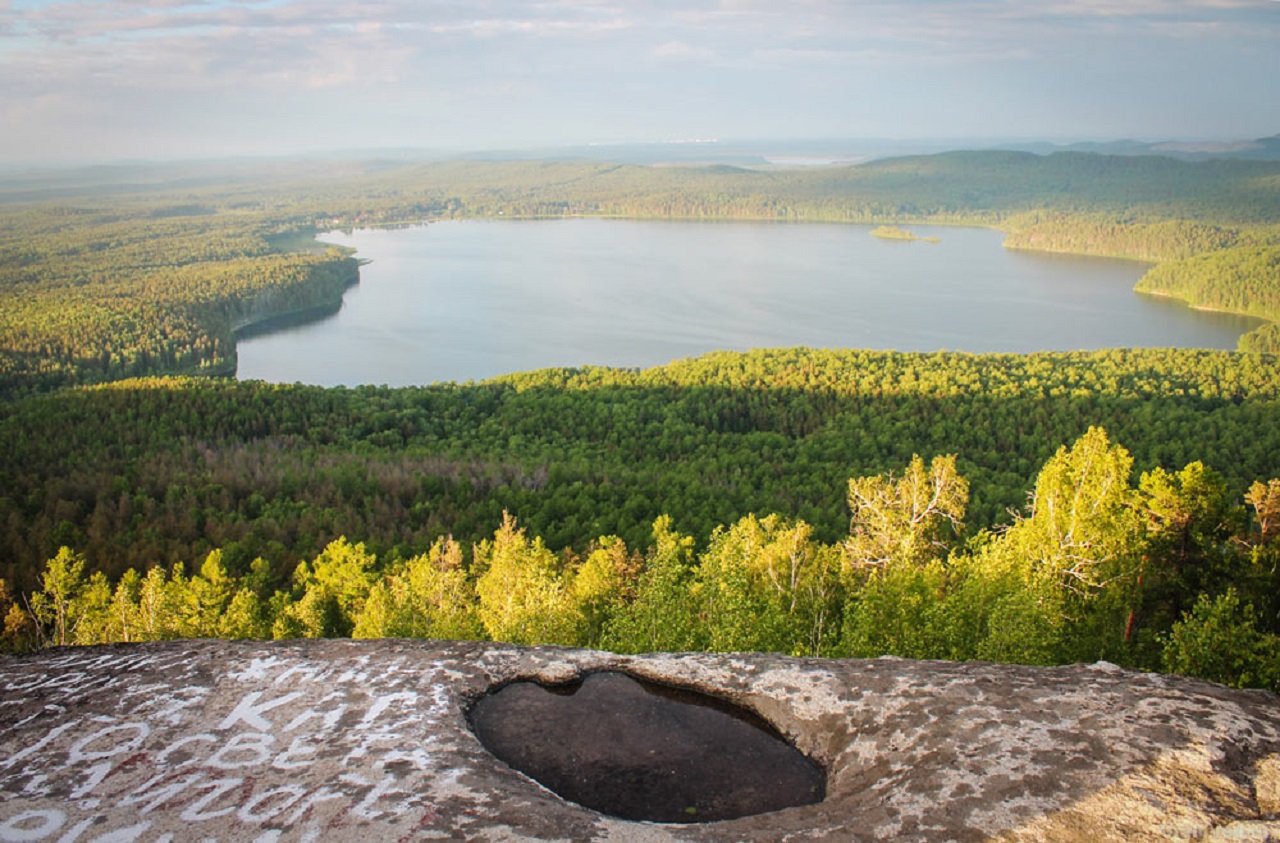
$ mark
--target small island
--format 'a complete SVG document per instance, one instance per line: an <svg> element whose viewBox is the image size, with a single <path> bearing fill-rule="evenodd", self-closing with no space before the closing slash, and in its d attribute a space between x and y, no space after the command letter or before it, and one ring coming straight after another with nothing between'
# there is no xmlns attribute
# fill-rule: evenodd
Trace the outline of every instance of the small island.
<svg viewBox="0 0 1280 843"><path fill-rule="evenodd" d="M935 237L921 237L911 232L895 226L882 225L869 232L873 236L884 239L929 242L934 243L939 242L939 238Z"/></svg>

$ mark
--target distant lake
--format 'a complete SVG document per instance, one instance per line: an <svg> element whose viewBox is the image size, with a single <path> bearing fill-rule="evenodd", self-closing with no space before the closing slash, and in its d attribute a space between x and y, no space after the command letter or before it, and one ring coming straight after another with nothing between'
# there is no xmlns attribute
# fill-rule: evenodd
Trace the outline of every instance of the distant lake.
<svg viewBox="0 0 1280 843"><path fill-rule="evenodd" d="M468 380L545 367L595 365L646 367L712 351L801 345L812 347L1020 352L1154 346L1235 348L1238 337L1260 323L1250 318L1194 311L1176 302L1134 294L1132 287L1148 266L1144 263L1005 250L1002 233L986 229L909 226L916 235L940 237L939 243L878 240L862 225L569 219L565 220L445 222L416 227L327 233L320 239L353 247L368 263L337 313L318 321L244 339L239 345L239 378L327 385L406 385Z"/></svg>

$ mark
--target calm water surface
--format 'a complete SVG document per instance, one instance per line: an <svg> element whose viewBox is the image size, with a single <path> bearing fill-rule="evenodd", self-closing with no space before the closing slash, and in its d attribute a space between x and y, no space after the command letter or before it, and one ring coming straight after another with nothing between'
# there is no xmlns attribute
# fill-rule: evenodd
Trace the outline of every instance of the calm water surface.
<svg viewBox="0 0 1280 843"><path fill-rule="evenodd" d="M1001 246L1003 234L985 229L911 226L915 233L940 237L940 243L888 241L870 236L868 226L830 224L709 223L572 219L568 220L447 222L406 229L326 233L321 239L354 247L369 261L336 315L308 324L246 339L239 344L239 378L284 382L406 385L477 379L542 367L596 365L648 367L711 351L790 346L1017 352L1155 346L1234 348L1240 335L1260 323L1243 317L1197 312L1172 301L1136 295L1131 288L1148 266L1143 263L1008 251Z"/></svg>

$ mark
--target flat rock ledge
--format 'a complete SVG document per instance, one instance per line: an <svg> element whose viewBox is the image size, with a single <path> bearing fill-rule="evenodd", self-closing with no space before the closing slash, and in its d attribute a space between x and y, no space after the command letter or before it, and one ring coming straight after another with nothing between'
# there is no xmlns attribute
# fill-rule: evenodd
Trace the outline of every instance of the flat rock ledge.
<svg viewBox="0 0 1280 843"><path fill-rule="evenodd" d="M978 663L799 659L760 654L657 654L632 657L582 650L426 641L195 642L71 649L0 659L0 841L121 841L434 840L1026 840L1280 840L1280 699L1270 693L1233 690L1190 679L1128 672L1106 664L1045 669ZM565 801L487 753L467 726L467 707L494 686L521 678L557 683L600 668L622 670L639 677L714 694L756 711L829 771L826 799L818 804L706 824L667 825L619 820Z"/></svg>

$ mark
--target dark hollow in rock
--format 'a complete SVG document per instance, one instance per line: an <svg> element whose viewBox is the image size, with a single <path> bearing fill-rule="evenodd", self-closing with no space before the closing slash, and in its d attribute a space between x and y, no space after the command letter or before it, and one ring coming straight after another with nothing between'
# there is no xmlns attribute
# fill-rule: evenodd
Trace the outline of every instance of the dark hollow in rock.
<svg viewBox="0 0 1280 843"><path fill-rule="evenodd" d="M772 727L753 713L700 693L653 684L618 672L595 672L574 684L549 687L530 681L514 682L480 699L470 710L471 725L482 744L498 758L534 779L562 797L602 813L629 820L686 823L729 819L822 801L825 791L825 770L787 743Z"/></svg>

